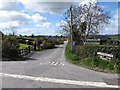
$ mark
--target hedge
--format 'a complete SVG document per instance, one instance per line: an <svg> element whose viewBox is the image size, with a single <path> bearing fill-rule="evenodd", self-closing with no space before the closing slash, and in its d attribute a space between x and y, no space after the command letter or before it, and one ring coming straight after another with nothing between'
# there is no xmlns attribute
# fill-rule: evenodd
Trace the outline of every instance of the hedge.
<svg viewBox="0 0 120 90"><path fill-rule="evenodd" d="M2 57L5 58L11 59L15 59L19 56L18 55L19 44L15 36L8 36L7 38L3 40L2 45Z"/></svg>
<svg viewBox="0 0 120 90"><path fill-rule="evenodd" d="M115 46L111 45L107 46L108 45L104 46L106 45L84 45L80 46L82 45L78 45L73 48L73 52L78 56L80 56L80 59L83 59L87 57L91 57L96 56L97 51L98 52L101 52L111 54L113 54L114 58L112 59L116 60L120 60L120 46Z"/></svg>
<svg viewBox="0 0 120 90"><path fill-rule="evenodd" d="M111 61L100 59L99 57L95 56L94 57L94 53L90 53L90 55L88 55L88 52L84 52L84 51L88 51L91 52L92 52L92 49L93 49L94 52L95 48L92 48L91 47L91 51L90 50L90 49L86 47L88 46L81 46L82 50L85 50L78 53L82 55L80 56L76 55L75 53L71 53L70 50L70 45L68 44L67 43L65 51L65 55L67 59L68 60L72 63L85 67L86 67L97 70L98 71L103 71L107 72L120 73L119 68L120 70L120 64L119 60L109 60ZM80 51L80 50L76 50L79 51ZM80 47L78 48L80 49ZM75 50L75 47L74 48Z"/></svg>

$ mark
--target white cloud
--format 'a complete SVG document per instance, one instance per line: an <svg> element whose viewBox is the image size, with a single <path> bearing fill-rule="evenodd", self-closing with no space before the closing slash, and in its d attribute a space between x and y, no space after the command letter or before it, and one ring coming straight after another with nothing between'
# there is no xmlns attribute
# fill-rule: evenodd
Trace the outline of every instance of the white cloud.
<svg viewBox="0 0 120 90"><path fill-rule="evenodd" d="M0 18L1 20L10 21L14 21L18 22L22 24L26 24L30 22L31 21L30 18L29 14L21 13L23 12L11 11L0 11ZM9 13L9 14L8 15L8 13Z"/></svg>
<svg viewBox="0 0 120 90"><path fill-rule="evenodd" d="M26 24L30 22L36 22L34 23L41 22L42 22L46 20L46 18L41 16L39 15L41 14L36 13L31 16L28 14L22 12L12 11L0 11L0 19L10 21L17 21L21 23ZM9 14L8 15L8 13L9 13Z"/></svg>
<svg viewBox="0 0 120 90"><path fill-rule="evenodd" d="M57 22L56 27L60 27L61 25L62 24L58 23Z"/></svg>
<svg viewBox="0 0 120 90"><path fill-rule="evenodd" d="M11 26L15 27L19 27L23 25L27 25L31 23L40 23L47 20L48 19L42 16L38 13L34 13L33 15L27 14L29 13L24 13L24 11L19 9L19 7L17 6L19 6L17 2L0 2L0 19L1 23L0 21L1 26L0 24L0 29L5 29L6 28L7 29L13 27Z"/></svg>
<svg viewBox="0 0 120 90"><path fill-rule="evenodd" d="M19 27L21 25L17 22L15 21L12 21L8 22L0 22L0 29L3 30L11 29L13 27Z"/></svg>
<svg viewBox="0 0 120 90"><path fill-rule="evenodd" d="M19 11L20 10L17 2L8 2L10 1L6 2L1 2L0 0L0 10L13 11Z"/></svg>
<svg viewBox="0 0 120 90"><path fill-rule="evenodd" d="M101 29L101 33L104 34L118 34L118 9L113 12L114 14L114 15L111 20L111 22L106 28L105 26L105 30L104 27L102 31Z"/></svg>
<svg viewBox="0 0 120 90"><path fill-rule="evenodd" d="M32 15L31 19L32 17L33 21L37 23L38 22L42 22L47 20L47 18L40 16L41 15L37 13L33 15Z"/></svg>
<svg viewBox="0 0 120 90"><path fill-rule="evenodd" d="M53 25L50 23L45 23L44 22L43 27L51 27Z"/></svg>
<svg viewBox="0 0 120 90"><path fill-rule="evenodd" d="M36 27L41 27L41 24L35 24L37 25L33 25Z"/></svg>
<svg viewBox="0 0 120 90"><path fill-rule="evenodd" d="M33 2L35 1L31 2L27 2L24 0L19 0L25 7L26 10L34 12L34 11L38 11L42 13L48 13L52 14L63 15L64 10L70 6L70 5L74 3L72 2L41 2L37 1Z"/></svg>
<svg viewBox="0 0 120 90"><path fill-rule="evenodd" d="M17 34L27 35L36 34L34 35L39 34L41 33L41 30L37 28L21 28L23 29L18 29L17 32Z"/></svg>
<svg viewBox="0 0 120 90"><path fill-rule="evenodd" d="M63 25L67 25L67 22L62 20L61 22L56 24L57 27L59 27Z"/></svg>
<svg viewBox="0 0 120 90"><path fill-rule="evenodd" d="M46 22L47 23L40 24L36 24L35 27L43 27L48 28L52 26L52 23Z"/></svg>
<svg viewBox="0 0 120 90"><path fill-rule="evenodd" d="M56 31L52 29L48 28L49 29L43 28L23 28L21 29L17 29L17 34L20 35L18 34L27 35L32 35L30 34L39 35L56 35Z"/></svg>

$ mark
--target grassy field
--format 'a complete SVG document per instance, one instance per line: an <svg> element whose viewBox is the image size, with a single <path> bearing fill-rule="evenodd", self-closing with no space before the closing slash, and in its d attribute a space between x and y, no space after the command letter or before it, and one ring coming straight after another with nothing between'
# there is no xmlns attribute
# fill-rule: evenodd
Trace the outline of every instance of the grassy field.
<svg viewBox="0 0 120 90"><path fill-rule="evenodd" d="M20 48L18 49L24 49L28 47L29 46L30 46L32 50L33 48L33 46L31 45L24 44L20 43Z"/></svg>
<svg viewBox="0 0 120 90"><path fill-rule="evenodd" d="M120 35L111 35L109 36L115 40L120 40Z"/></svg>
<svg viewBox="0 0 120 90"><path fill-rule="evenodd" d="M26 39L30 39L34 40L36 39L31 37L19 36L19 38Z"/></svg>
<svg viewBox="0 0 120 90"><path fill-rule="evenodd" d="M28 47L30 45L24 44L20 44L20 49L23 49Z"/></svg>

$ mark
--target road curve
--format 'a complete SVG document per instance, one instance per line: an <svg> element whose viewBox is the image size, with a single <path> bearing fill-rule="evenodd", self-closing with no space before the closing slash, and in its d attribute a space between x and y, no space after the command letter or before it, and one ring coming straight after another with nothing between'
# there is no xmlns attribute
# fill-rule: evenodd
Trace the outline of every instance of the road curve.
<svg viewBox="0 0 120 90"><path fill-rule="evenodd" d="M118 78L118 75L116 74L111 74L107 73L99 72L85 68L74 65L67 62L65 56L64 57L65 44L63 45L58 45L57 48L46 50L40 51L36 51L28 60L24 61L6 61L0 62L1 64L2 62L2 71L0 74L2 77L2 88L92 88L109 87L116 87L116 85L108 85L103 81L106 79L111 79Z"/></svg>

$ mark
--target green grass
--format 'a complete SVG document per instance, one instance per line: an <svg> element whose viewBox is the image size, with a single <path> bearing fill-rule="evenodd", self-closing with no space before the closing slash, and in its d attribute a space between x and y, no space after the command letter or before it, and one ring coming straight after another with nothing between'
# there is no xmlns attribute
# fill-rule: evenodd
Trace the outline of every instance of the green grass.
<svg viewBox="0 0 120 90"><path fill-rule="evenodd" d="M31 37L19 36L19 38L26 39L30 39L34 40L36 39Z"/></svg>
<svg viewBox="0 0 120 90"><path fill-rule="evenodd" d="M20 42L20 49L23 49L28 47L30 45L25 44L21 44Z"/></svg>
<svg viewBox="0 0 120 90"><path fill-rule="evenodd" d="M120 40L120 35L110 35L110 37L114 40Z"/></svg>
<svg viewBox="0 0 120 90"><path fill-rule="evenodd" d="M68 44L67 43L65 51L65 55L68 60L73 63L77 63L78 61L78 57L74 54L70 52L70 45Z"/></svg>
<svg viewBox="0 0 120 90"><path fill-rule="evenodd" d="M19 49L24 49L28 47L28 46L32 47L30 48L33 49L33 45L29 45L20 43L19 45L20 45Z"/></svg>
<svg viewBox="0 0 120 90"><path fill-rule="evenodd" d="M105 60L101 59L98 57L89 57L81 60L79 59L80 55L79 57L76 55L70 52L70 45L68 44L67 46L66 44L65 55L68 61L69 60L71 63L86 67L93 69L97 70L96 69L98 70L96 71L101 71L101 70L106 72L119 73L120 73L119 68L120 70L120 65L119 61L115 60L112 60L108 61L110 60Z"/></svg>

